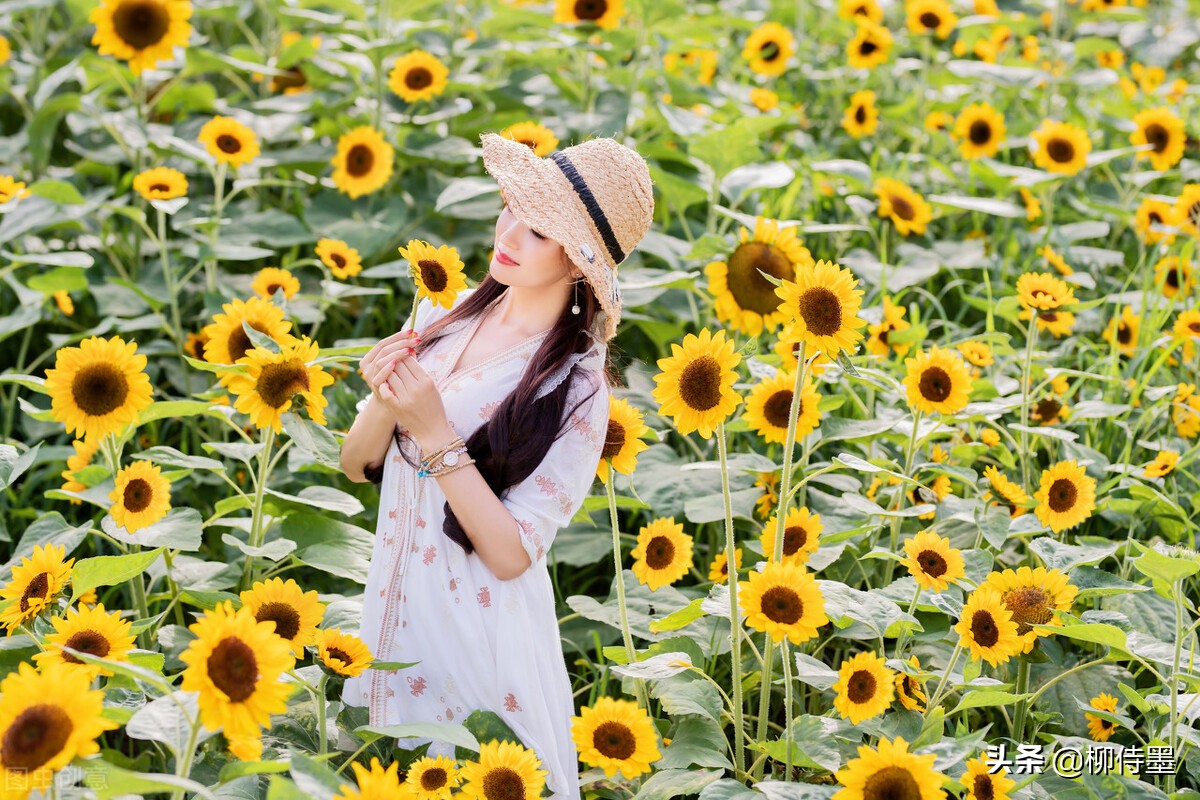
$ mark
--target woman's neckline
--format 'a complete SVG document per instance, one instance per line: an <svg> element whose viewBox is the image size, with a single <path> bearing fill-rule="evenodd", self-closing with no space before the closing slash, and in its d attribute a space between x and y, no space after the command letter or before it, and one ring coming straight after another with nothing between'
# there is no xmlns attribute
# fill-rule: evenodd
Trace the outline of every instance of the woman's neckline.
<svg viewBox="0 0 1200 800"><path fill-rule="evenodd" d="M465 368L457 366L460 360L486 316L503 296L503 294L493 300L473 318L470 324L463 332L452 353L450 370L442 381L448 381L460 374L477 370L490 364L499 359L510 355L532 342L549 334L554 328L550 328L526 338L505 349L494 354L478 364Z"/></svg>

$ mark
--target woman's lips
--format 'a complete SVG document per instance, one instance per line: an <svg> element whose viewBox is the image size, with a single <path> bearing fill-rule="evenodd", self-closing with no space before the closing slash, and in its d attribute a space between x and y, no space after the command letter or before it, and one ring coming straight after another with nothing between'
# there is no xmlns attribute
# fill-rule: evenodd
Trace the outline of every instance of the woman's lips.
<svg viewBox="0 0 1200 800"><path fill-rule="evenodd" d="M520 265L501 251L497 250L496 255L496 260L505 265L514 266Z"/></svg>

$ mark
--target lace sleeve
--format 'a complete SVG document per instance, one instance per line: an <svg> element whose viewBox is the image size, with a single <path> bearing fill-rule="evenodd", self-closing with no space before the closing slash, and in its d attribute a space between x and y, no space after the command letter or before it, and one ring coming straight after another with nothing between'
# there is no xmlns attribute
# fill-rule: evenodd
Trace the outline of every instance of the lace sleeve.
<svg viewBox="0 0 1200 800"><path fill-rule="evenodd" d="M591 346L584 351L573 353L564 364L544 380L538 389L535 399L539 399L552 392L565 381L577 365L584 370L602 370L605 354L604 349L595 341Z"/></svg>

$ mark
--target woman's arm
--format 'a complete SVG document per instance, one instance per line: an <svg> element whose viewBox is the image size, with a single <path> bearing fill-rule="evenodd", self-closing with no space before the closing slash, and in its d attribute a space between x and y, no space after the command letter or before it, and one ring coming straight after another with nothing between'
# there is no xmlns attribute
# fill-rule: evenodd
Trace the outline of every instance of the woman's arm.
<svg viewBox="0 0 1200 800"><path fill-rule="evenodd" d="M341 468L352 482L368 482L365 471L369 467L379 467L386 456L396 423L390 411L372 394L363 410L359 413L343 441L340 454Z"/></svg>

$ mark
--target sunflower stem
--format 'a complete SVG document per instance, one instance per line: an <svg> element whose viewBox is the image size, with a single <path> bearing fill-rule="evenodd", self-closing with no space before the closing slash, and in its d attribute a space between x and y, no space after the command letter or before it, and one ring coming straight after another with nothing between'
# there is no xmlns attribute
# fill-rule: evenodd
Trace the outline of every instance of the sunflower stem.
<svg viewBox="0 0 1200 800"><path fill-rule="evenodd" d="M1171 681L1171 709L1168 744L1171 753L1178 754L1178 726L1180 718L1179 705L1179 687L1181 682L1180 669L1183 639L1184 611L1183 600L1184 578L1173 581L1173 588L1175 615L1175 637ZM1167 793L1173 793L1176 787L1175 772L1170 772L1167 778Z"/></svg>
<svg viewBox="0 0 1200 800"><path fill-rule="evenodd" d="M417 313L420 297L419 291L414 286L414 295L412 307L408 321L406 323L406 329L410 330L410 331L415 329L415 320Z"/></svg>
<svg viewBox="0 0 1200 800"><path fill-rule="evenodd" d="M632 665L638 661L629 624L624 582L623 566L621 557L620 538L615 489L615 471L612 466L611 459L607 459L608 477L606 485L612 535L614 563L621 630L627 658L627 664ZM652 714L644 680L639 677L634 679L636 695L639 703L648 714Z"/></svg>
<svg viewBox="0 0 1200 800"><path fill-rule="evenodd" d="M1031 370L1032 355L1037 333L1036 325L1038 317L1037 309L1031 308L1029 324L1027 330L1027 339L1024 357L1022 377L1023 381L1022 388L1021 423L1022 423L1021 438L1022 467L1023 487L1026 492L1030 492L1030 455L1028 445L1028 433L1027 429L1029 420L1029 402L1032 377Z"/></svg>
<svg viewBox="0 0 1200 800"><path fill-rule="evenodd" d="M174 277L167 251L166 226L166 218L163 210L157 209L158 233L158 243L163 273L171 308L171 319L169 331L172 337L183 353L184 339L178 300L178 290L174 282Z"/></svg>
<svg viewBox="0 0 1200 800"><path fill-rule="evenodd" d="M1024 725L1029 704L1028 698L1019 700L1015 711L1012 732L1012 737L1015 742L1023 743ZM1030 668L1030 662L1022 656L1019 660L1015 691L1018 696L1026 694L1028 687Z"/></svg>
<svg viewBox="0 0 1200 800"><path fill-rule="evenodd" d="M314 692L314 697L317 705L316 714L318 731L319 753L323 755L328 751L327 736L326 711L326 687L329 675L323 671Z"/></svg>
<svg viewBox="0 0 1200 800"><path fill-rule="evenodd" d="M176 776L182 778L189 778L195 751L200 725L199 717L192 719L187 743L181 756L177 761ZM178 789L172 795L172 800L183 800L185 789Z"/></svg>
<svg viewBox="0 0 1200 800"><path fill-rule="evenodd" d="M963 649L961 640L956 646L941 678L935 690L926 707L925 718L927 719L932 710L938 706L942 696L942 691L950 675L954 668Z"/></svg>
<svg viewBox="0 0 1200 800"><path fill-rule="evenodd" d="M718 424L718 446L724 506L724 517L726 538L727 578L729 593L731 636L731 650L735 730L735 765L738 773L745 775L745 733L743 717L743 699L741 649L741 637L737 591L737 570L727 458L726 436L724 420Z"/></svg>
<svg viewBox="0 0 1200 800"><path fill-rule="evenodd" d="M919 410L914 410L913 417L913 424L909 440L906 446L904 476L911 478L912 466L915 454L919 425L922 414ZM890 551L896 554L899 544L899 536L900 516L895 516L892 520L890 531ZM887 558L884 568L884 578L882 586L890 585L896 561ZM902 508L906 493L901 485L898 491L894 510L898 512Z"/></svg>
<svg viewBox="0 0 1200 800"><path fill-rule="evenodd" d="M220 221L223 210L224 201L223 194L226 168L227 164L223 161L218 163L216 171L213 210L213 217L210 228L209 245L211 252L205 263L208 291L215 294L217 290L216 273L218 260L216 250L219 234Z"/></svg>
<svg viewBox="0 0 1200 800"><path fill-rule="evenodd" d="M274 437L274 429L268 426L264 430L263 439L264 447L259 456L259 469L256 482L253 502L251 528L249 539L249 547L254 548L261 547L262 529L262 510L263 498ZM241 584L241 589L246 590L251 589L254 564L254 557L247 552Z"/></svg>
<svg viewBox="0 0 1200 800"><path fill-rule="evenodd" d="M794 734L792 722L793 692L790 656L788 641L786 637L781 643L782 651L781 659L784 672L785 706L785 765L784 782L790 782L792 778L792 759L794 744Z"/></svg>
<svg viewBox="0 0 1200 800"><path fill-rule="evenodd" d="M908 627L902 627L898 636L894 653L894 658L903 660L903 648L906 642L908 630ZM913 596L906 612L908 616L912 616L922 590L920 583L917 583Z"/></svg>

